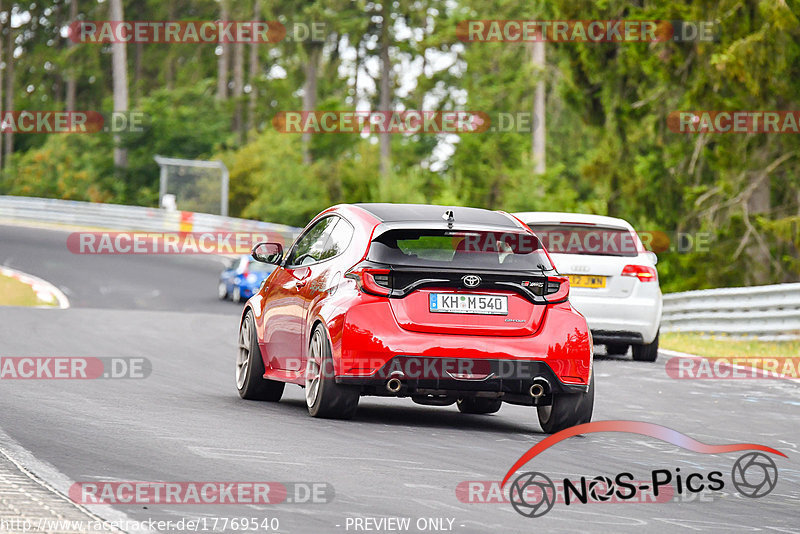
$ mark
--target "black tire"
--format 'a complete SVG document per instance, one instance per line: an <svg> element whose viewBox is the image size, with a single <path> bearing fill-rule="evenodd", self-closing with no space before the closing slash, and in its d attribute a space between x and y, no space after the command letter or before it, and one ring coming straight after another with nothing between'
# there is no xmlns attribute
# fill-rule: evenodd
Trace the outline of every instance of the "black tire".
<svg viewBox="0 0 800 534"><path fill-rule="evenodd" d="M587 393L569 394L553 394L552 406L541 406L537 408L538 416L541 427L547 433L555 433L570 427L590 422L592 417L594 398L594 379L592 375Z"/></svg>
<svg viewBox="0 0 800 534"><path fill-rule="evenodd" d="M659 332L657 332L656 336L652 343L641 345L634 345L632 350L633 360L638 361L652 362L656 361L658 355L659 337Z"/></svg>
<svg viewBox="0 0 800 534"><path fill-rule="evenodd" d="M477 397L467 397L457 399L457 407L461 413L470 414L489 414L496 413L501 408L502 402L500 399L485 398Z"/></svg>
<svg viewBox="0 0 800 534"><path fill-rule="evenodd" d="M241 291L240 287L234 284L232 294L232 301L236 303L240 303L242 302Z"/></svg>
<svg viewBox="0 0 800 534"><path fill-rule="evenodd" d="M628 352L629 344L621 343L608 343L604 346L606 346L606 351L608 355L624 355Z"/></svg>
<svg viewBox="0 0 800 534"><path fill-rule="evenodd" d="M264 378L265 369L260 349L257 342L257 337L252 313L248 312L240 328L239 337L239 354L237 358L237 389L242 399L276 402L280 400L284 391L285 383Z"/></svg>
<svg viewBox="0 0 800 534"><path fill-rule="evenodd" d="M309 414L313 417L336 419L352 419L357 410L360 396L360 388L335 383L333 359L327 335L324 327L320 324L315 328L310 341L306 371L306 402Z"/></svg>

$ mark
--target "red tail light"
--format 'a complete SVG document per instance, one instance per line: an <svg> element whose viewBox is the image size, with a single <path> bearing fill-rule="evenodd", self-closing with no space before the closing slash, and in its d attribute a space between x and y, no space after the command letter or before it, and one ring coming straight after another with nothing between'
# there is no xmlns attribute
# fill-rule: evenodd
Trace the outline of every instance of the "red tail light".
<svg viewBox="0 0 800 534"><path fill-rule="evenodd" d="M657 272L654 267L635 265L626 265L622 272L622 276L630 276L637 277L642 282L650 282L657 281Z"/></svg>
<svg viewBox="0 0 800 534"><path fill-rule="evenodd" d="M548 303L554 303L566 301L568 299L570 286L568 277L564 276L548 276L544 294Z"/></svg>
<svg viewBox="0 0 800 534"><path fill-rule="evenodd" d="M378 269L359 267L357 266L346 273L345 277L355 280L360 291L380 296L388 296L391 292L389 280L390 269Z"/></svg>

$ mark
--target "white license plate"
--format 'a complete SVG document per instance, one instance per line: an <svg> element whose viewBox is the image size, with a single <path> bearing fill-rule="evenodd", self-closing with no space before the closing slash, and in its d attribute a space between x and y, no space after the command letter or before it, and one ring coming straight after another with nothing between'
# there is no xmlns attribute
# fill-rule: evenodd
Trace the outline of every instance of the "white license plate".
<svg viewBox="0 0 800 534"><path fill-rule="evenodd" d="M479 314L484 315L508 315L508 297L504 296L446 293L431 293L429 296L429 312L444 313Z"/></svg>

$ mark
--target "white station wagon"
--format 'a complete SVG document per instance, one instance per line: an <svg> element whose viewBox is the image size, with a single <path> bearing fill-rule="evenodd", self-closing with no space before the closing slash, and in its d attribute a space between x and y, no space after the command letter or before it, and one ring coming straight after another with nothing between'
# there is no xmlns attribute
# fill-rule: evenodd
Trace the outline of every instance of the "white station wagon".
<svg viewBox="0 0 800 534"><path fill-rule="evenodd" d="M547 249L559 273L570 278L570 302L586 319L596 344L605 344L608 354L624 355L631 346L634 360L655 361L657 357L659 329L662 311L662 299L656 267L657 255L646 250L632 226L624 220L605 216L552 212L525 212L514 214L534 231Z"/></svg>

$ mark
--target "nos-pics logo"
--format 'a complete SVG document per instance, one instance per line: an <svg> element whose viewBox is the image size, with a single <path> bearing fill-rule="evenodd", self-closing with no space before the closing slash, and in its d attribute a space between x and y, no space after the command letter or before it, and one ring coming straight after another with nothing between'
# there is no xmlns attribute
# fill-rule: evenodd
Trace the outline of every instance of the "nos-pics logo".
<svg viewBox="0 0 800 534"><path fill-rule="evenodd" d="M680 468L652 470L646 479L637 481L632 473L624 472L616 474L613 478L608 476L582 477L576 480L565 479L555 482L543 473L531 471L520 474L511 483L509 490L509 499L514 509L523 516L532 518L544 516L558 501L568 505L580 503L613 501L622 502L641 498L641 492L651 492L655 497L664 492L681 495L712 491L721 491L726 485L724 473L720 471L701 472L695 471L683 472ZM525 453L507 473L501 485L505 485L515 472L534 457L551 446L571 436L599 432L623 432L640 434L660 439L698 453L715 454L750 450L735 461L730 472L730 483L743 497L758 498L768 495L776 487L778 479L778 469L773 459L764 452L785 457L781 452L766 446L757 444L708 445L668 428L650 423L630 421L601 421L575 426L548 437Z"/></svg>

